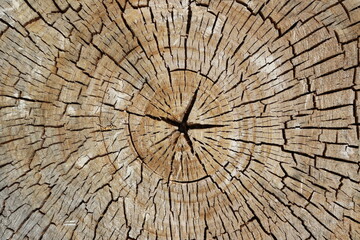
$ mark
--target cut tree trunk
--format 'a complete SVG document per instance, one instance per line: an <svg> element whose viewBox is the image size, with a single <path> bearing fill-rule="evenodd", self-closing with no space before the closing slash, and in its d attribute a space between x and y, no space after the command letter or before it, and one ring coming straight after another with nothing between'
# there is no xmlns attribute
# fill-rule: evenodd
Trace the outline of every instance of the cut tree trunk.
<svg viewBox="0 0 360 240"><path fill-rule="evenodd" d="M287 0L79 0L0 0L0 239L301 239L360 239L360 159L359 155L360 115L360 0Z"/></svg>

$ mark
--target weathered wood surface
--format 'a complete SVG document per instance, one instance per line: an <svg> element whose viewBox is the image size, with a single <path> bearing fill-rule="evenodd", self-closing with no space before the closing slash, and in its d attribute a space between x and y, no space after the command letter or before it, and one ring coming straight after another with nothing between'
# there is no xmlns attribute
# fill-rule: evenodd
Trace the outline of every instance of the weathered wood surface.
<svg viewBox="0 0 360 240"><path fill-rule="evenodd" d="M0 216L0 239L293 239L360 239L360 159L359 155L360 71L359 67L360 31L360 0L328 0L324 1L292 0L240 0L236 1L204 0L103 0L0 0L0 7Z"/></svg>

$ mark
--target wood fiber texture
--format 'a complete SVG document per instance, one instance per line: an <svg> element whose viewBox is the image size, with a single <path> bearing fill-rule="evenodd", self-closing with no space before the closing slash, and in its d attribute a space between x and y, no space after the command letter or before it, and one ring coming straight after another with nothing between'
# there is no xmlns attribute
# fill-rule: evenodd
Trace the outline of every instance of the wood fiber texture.
<svg viewBox="0 0 360 240"><path fill-rule="evenodd" d="M45 240L72 239L244 239L360 239L360 159L359 155L360 119L360 0L354 0L110 0L0 0L0 239L41 239Z"/></svg>

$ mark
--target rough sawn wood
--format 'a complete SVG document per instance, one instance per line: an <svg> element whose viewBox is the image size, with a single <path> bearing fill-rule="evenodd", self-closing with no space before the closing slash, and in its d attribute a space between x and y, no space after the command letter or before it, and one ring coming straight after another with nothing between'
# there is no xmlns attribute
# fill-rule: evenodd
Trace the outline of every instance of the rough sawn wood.
<svg viewBox="0 0 360 240"><path fill-rule="evenodd" d="M360 122L360 0L352 0L135 0L0 0L0 239L236 239L360 239L360 158L359 154Z"/></svg>

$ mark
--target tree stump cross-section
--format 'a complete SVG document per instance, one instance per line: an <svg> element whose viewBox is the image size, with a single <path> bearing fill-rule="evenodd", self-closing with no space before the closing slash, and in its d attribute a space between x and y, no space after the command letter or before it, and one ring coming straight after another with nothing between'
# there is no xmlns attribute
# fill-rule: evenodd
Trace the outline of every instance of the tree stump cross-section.
<svg viewBox="0 0 360 240"><path fill-rule="evenodd" d="M0 239L215 239L360 239L360 0L354 0L106 0L0 0Z"/></svg>

